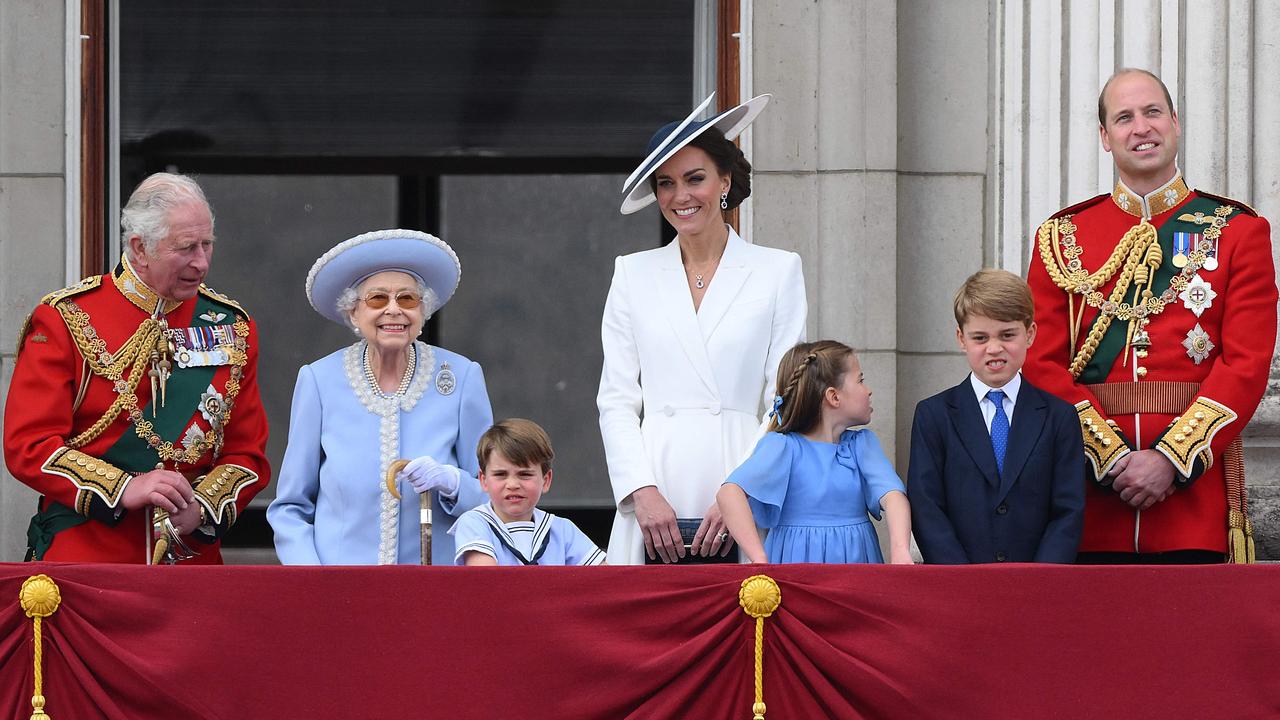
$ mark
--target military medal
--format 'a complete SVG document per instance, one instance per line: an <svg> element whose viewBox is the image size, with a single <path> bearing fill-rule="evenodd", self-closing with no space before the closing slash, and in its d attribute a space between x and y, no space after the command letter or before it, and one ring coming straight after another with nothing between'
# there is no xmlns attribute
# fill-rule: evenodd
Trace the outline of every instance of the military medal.
<svg viewBox="0 0 1280 720"><path fill-rule="evenodd" d="M1180 269L1185 267L1189 261L1188 256L1192 248L1196 246L1201 238L1201 235L1182 232L1174 232L1173 237L1174 255L1172 259L1172 263L1175 267Z"/></svg>
<svg viewBox="0 0 1280 720"><path fill-rule="evenodd" d="M1217 257L1219 238L1215 236L1212 241L1211 248L1206 251L1207 256L1202 266L1205 270L1210 271L1216 270L1218 266L1218 261Z"/></svg>
<svg viewBox="0 0 1280 720"><path fill-rule="evenodd" d="M1210 284L1197 273L1178 296L1183 302L1184 306L1199 318L1206 308L1212 307L1212 302L1218 294L1212 288Z"/></svg>
<svg viewBox="0 0 1280 720"><path fill-rule="evenodd" d="M226 314L221 312L216 312L209 310L200 315L200 319L204 320L211 323L218 323L225 319Z"/></svg>
<svg viewBox="0 0 1280 720"><path fill-rule="evenodd" d="M182 368L226 365L232 361L232 351L237 345L233 325L212 325L181 328L173 328L166 331L170 343L173 347L178 366Z"/></svg>
<svg viewBox="0 0 1280 720"><path fill-rule="evenodd" d="M1188 333L1182 344L1186 349L1187 354L1197 366L1202 363L1216 346L1210 339L1208 333L1197 323Z"/></svg>
<svg viewBox="0 0 1280 720"><path fill-rule="evenodd" d="M453 393L456 387L456 377L449 367L449 363L444 362L435 377L435 386L439 394L447 396Z"/></svg>

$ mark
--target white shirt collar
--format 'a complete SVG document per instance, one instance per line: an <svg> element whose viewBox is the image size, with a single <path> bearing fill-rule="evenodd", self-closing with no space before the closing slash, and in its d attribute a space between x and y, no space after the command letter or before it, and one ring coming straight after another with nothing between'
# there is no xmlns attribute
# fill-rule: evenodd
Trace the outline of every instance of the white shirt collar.
<svg viewBox="0 0 1280 720"><path fill-rule="evenodd" d="M986 398L989 391L996 389L1003 391L1011 404L1015 405L1020 388L1021 382L1021 372L1019 371L1002 388L993 388L980 381L972 372L970 376L971 385L979 402Z"/></svg>

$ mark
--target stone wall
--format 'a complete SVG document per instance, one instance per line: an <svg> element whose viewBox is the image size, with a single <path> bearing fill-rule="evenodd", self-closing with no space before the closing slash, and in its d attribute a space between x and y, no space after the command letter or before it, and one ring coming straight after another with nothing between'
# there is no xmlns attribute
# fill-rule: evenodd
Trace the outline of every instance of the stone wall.
<svg viewBox="0 0 1280 720"><path fill-rule="evenodd" d="M65 285L65 90L66 33L63 3L44 0L6 0L0 3L0 377L0 404L7 395L19 329L28 314L44 294ZM26 547L26 527L36 505L37 495L0 469L0 561L20 560Z"/></svg>

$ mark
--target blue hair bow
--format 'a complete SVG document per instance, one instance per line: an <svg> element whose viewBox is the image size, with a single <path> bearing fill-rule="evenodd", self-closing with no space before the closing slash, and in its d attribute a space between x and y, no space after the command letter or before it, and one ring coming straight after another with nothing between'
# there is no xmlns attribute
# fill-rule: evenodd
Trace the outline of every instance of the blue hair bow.
<svg viewBox="0 0 1280 720"><path fill-rule="evenodd" d="M772 418L779 415L781 409L783 404L783 397L779 395L780 396L775 396L772 407L772 410L768 413L768 417Z"/></svg>

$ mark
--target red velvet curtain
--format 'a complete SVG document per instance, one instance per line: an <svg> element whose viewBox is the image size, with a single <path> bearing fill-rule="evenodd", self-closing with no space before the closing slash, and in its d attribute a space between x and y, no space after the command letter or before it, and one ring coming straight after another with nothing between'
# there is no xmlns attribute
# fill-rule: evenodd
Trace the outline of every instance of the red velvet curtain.
<svg viewBox="0 0 1280 720"><path fill-rule="evenodd" d="M62 606L44 622L44 692L52 719L129 718L751 718L753 622L736 603L741 580L760 571L778 580L783 605L765 624L764 674L767 718L1038 718L1280 718L1280 675L1272 664L1280 649L1280 568L1261 566L1158 568L995 566L966 568L814 565L686 568L414 568L145 567L32 563L0 565L0 676L9 718L29 718L32 683L31 622L18 606L18 588L28 576L45 572L62 588Z"/></svg>

